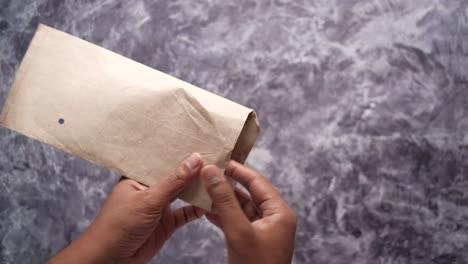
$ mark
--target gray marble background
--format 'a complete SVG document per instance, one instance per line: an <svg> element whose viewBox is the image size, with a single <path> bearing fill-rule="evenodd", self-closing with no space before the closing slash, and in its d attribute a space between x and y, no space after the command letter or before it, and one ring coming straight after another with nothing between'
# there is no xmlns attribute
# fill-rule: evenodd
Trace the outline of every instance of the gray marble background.
<svg viewBox="0 0 468 264"><path fill-rule="evenodd" d="M17 68L39 22L75 35L257 110L263 131L248 162L272 181L299 216L294 263L329 264L412 263L456 264L468 263L468 34L468 1L464 0L202 0L134 0L77 1L73 0L0 0L0 106L3 104ZM89 224L118 177L108 171L4 129L0 129L0 263L42 263L78 236ZM223 238L205 219L178 230L153 263L222 263L226 260Z"/></svg>

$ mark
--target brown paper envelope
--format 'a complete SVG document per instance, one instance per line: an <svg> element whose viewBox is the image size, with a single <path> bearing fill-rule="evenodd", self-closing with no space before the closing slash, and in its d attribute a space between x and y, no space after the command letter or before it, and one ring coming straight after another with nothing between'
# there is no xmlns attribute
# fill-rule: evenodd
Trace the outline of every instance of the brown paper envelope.
<svg viewBox="0 0 468 264"><path fill-rule="evenodd" d="M0 117L0 125L75 155L147 185L157 184L160 179L170 174L180 162L194 152L200 153L205 165L212 164L224 168L230 158L244 163L260 131L255 113L250 109L124 57L73 36L40 24L23 59ZM205 209L211 210L211 201L197 178L179 197L184 200Z"/></svg>

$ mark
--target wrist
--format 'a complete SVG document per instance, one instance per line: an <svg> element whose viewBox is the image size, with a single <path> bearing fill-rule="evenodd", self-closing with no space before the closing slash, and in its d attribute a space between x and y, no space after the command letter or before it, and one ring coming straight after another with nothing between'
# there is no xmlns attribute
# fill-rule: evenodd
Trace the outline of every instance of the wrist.
<svg viewBox="0 0 468 264"><path fill-rule="evenodd" d="M76 249L81 252L86 257L87 263L97 263L110 264L115 263L113 252L115 253L112 240L111 232L108 233L107 226L98 225L96 220L77 241L76 245Z"/></svg>
<svg viewBox="0 0 468 264"><path fill-rule="evenodd" d="M82 236L67 247L61 251L54 257L48 261L48 264L59 264L63 263L72 264L78 263L91 264L97 263L102 264L109 264L113 263L112 256L109 255L109 251L90 230L87 230Z"/></svg>

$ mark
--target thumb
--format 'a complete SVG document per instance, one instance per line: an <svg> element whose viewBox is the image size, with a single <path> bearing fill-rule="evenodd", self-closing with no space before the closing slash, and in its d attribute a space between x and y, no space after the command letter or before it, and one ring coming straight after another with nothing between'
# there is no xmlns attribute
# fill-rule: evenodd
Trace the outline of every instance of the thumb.
<svg viewBox="0 0 468 264"><path fill-rule="evenodd" d="M153 210L161 211L175 199L182 191L200 170L202 163L201 156L197 153L192 153L189 158L179 164L177 168L169 175L156 184L151 186L145 190L147 192L149 201L148 203Z"/></svg>
<svg viewBox="0 0 468 264"><path fill-rule="evenodd" d="M206 166L200 171L200 176L213 203L214 208L218 214L220 224L224 232L231 233L235 233L246 227L250 224L248 220L241 209L238 201L234 194L234 190L226 179L221 170L214 166Z"/></svg>

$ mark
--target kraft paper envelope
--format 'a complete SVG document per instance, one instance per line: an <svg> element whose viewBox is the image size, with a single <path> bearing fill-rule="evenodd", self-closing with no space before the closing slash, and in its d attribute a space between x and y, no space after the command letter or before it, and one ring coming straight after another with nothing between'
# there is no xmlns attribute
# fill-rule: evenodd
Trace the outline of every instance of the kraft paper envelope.
<svg viewBox="0 0 468 264"><path fill-rule="evenodd" d="M255 113L250 109L119 55L73 36L40 24L20 66L0 117L0 125L95 163L147 185L157 184L159 180L174 170L177 164L194 152L200 153L205 165L212 164L223 168L230 159L244 162L260 131ZM211 210L211 201L197 178L178 198L206 209Z"/></svg>

